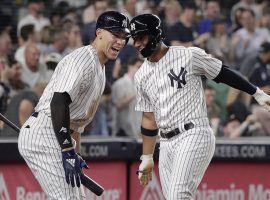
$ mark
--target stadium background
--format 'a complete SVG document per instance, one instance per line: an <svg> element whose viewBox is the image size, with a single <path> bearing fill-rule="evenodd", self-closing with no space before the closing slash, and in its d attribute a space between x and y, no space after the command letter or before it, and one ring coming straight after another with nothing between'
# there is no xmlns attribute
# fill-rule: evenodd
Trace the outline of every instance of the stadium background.
<svg viewBox="0 0 270 200"><path fill-rule="evenodd" d="M20 121L27 117L36 103L52 73L55 66L61 58L80 46L89 44L94 37L95 20L100 13L107 9L112 9L124 12L131 18L137 14L150 12L159 15L163 21L163 26L166 37L165 44L189 46L193 45L201 47L230 66L244 74L250 81L264 89L269 95L270 91L270 71L268 66L270 47L270 22L269 1L265 0L226 0L222 1L200 0L126 0L122 1L108 0L91 1L81 0L74 1L70 0L63 1L19 0L14 1L0 0L0 111L20 127ZM258 109L254 101L245 95L220 84L216 84L204 79L206 99L209 119L217 137L217 144L214 158L200 186L196 196L196 200L223 199L234 200L244 199L251 200L255 199L262 200L270 198L269 168L270 150L268 137L270 133L269 113ZM83 134L82 149L82 156L87 159L90 169L85 172L106 188L103 196L99 198L94 197L91 193L87 193L89 199L131 199L154 200L163 199L156 165L153 181L144 189L139 186L135 172L138 166L141 146L140 136L136 128L140 126L137 122L137 115L130 111L128 120L120 123L132 123L135 127L135 131L129 132L118 128L117 114L122 111L114 100L123 98L114 93L114 85L128 70L133 60L139 58L130 41L117 60L108 62L106 67L107 85L102 101L93 123L89 124ZM17 147L17 135L1 123L0 142L0 200L25 199L46 199L39 186L19 155ZM264 65L266 70L261 70L258 60L263 53L266 58ZM129 111L128 106L133 107L134 96L128 105L122 106ZM158 157L158 146L155 155L156 162ZM36 73L26 73L31 69Z"/></svg>

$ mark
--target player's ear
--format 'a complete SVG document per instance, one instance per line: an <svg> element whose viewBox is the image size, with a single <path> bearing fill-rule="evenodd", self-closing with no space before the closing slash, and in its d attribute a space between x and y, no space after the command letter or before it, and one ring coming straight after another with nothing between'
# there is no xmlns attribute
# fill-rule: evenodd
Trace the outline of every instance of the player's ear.
<svg viewBox="0 0 270 200"><path fill-rule="evenodd" d="M98 28L97 30L96 28L96 36L97 38L101 38L102 33L102 29Z"/></svg>

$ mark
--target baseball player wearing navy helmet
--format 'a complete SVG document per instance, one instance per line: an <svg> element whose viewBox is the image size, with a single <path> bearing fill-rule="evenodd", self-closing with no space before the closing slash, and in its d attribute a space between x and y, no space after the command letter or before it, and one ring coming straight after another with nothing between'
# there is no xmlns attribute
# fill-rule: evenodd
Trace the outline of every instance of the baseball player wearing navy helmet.
<svg viewBox="0 0 270 200"><path fill-rule="evenodd" d="M213 156L215 147L215 137L209 124L203 91L202 75L217 82L225 83L232 87L246 92L254 97L260 105L270 111L270 97L261 90L247 81L240 75L222 64L222 62L208 54L202 49L195 47L186 48L182 46L166 46L162 41L164 38L162 33L161 22L157 15L150 14L143 14L133 18L130 25L131 29L131 35L134 41L134 45L146 59L138 71L135 75L135 83L137 91L137 101L136 110L143 112L141 126L141 130L143 142L143 153L139 167L138 176L141 185L146 186L152 178L152 171L154 166L153 157L153 153L159 129L160 137L159 171L163 194L167 200L188 200L193 199L196 190Z"/></svg>
<svg viewBox="0 0 270 200"><path fill-rule="evenodd" d="M87 168L85 161L78 155L80 144L80 135L83 131L85 126L92 120L100 101L105 85L105 62L110 59L114 60L125 45L129 37L129 20L125 15L115 11L109 11L100 15L97 20L96 33L96 37L92 44L75 50L60 61L55 69L51 79L39 101L32 116L25 123L21 129L18 141L18 145L20 153L23 157L34 174L49 199L65 200L72 199L80 199L85 198L80 192L81 183L80 178L83 172L81 168Z"/></svg>

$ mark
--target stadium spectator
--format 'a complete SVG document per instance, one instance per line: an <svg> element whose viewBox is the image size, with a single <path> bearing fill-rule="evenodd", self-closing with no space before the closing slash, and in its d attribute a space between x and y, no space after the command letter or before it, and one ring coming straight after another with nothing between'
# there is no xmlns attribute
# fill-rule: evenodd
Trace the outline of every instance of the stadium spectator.
<svg viewBox="0 0 270 200"><path fill-rule="evenodd" d="M34 107L37 105L39 98L42 94L47 84L47 82L37 82L33 88L33 90L23 90L19 92L13 97L11 99L6 111L5 116L20 128L23 124L29 117L34 111ZM1 137L18 137L18 133L17 133L11 128L8 125L4 124L2 132Z"/></svg>
<svg viewBox="0 0 270 200"><path fill-rule="evenodd" d="M6 73L8 68L8 64L6 58L0 56L0 113L4 114L6 111L8 103L10 91L10 89L6 83Z"/></svg>
<svg viewBox="0 0 270 200"><path fill-rule="evenodd" d="M93 6L94 10L95 16L94 20L87 23L83 25L82 32L81 31L82 37L82 41L84 45L86 45L90 44L90 42L94 40L95 36L95 34L96 20L99 15L108 9L108 2L105 0L95 0L95 2Z"/></svg>
<svg viewBox="0 0 270 200"><path fill-rule="evenodd" d="M105 88L95 115L93 119L91 124L91 128L90 132L86 133L87 134L93 136L109 136L109 127L107 117L108 119L108 113L107 106L109 102L111 99L111 88L110 83L109 85L107 81L105 87Z"/></svg>
<svg viewBox="0 0 270 200"><path fill-rule="evenodd" d="M258 87L262 88L266 93L270 94L270 71L269 67L270 59L270 42L266 42L261 45L261 46L259 50L259 53L252 56L246 58L243 62L240 67L240 72L244 75L254 84L258 85Z"/></svg>
<svg viewBox="0 0 270 200"><path fill-rule="evenodd" d="M236 63L241 64L239 63L243 62L244 58L257 54L260 47L263 42L270 41L270 35L269 30L268 30L264 28L258 28L256 25L255 19L255 15L253 11L249 9L250 10L244 10L242 14L242 22L243 28L240 29L232 36L236 38L237 42L235 42L235 51Z"/></svg>
<svg viewBox="0 0 270 200"><path fill-rule="evenodd" d="M243 27L241 20L242 14L245 9L246 8L240 7L234 12L234 15L232 17L232 21L231 32L233 33L237 31Z"/></svg>
<svg viewBox="0 0 270 200"><path fill-rule="evenodd" d="M64 26L64 30L65 30L67 34L68 44L64 54L68 54L77 48L81 47L82 45L82 40L80 31L80 27L77 24L71 23Z"/></svg>
<svg viewBox="0 0 270 200"><path fill-rule="evenodd" d="M126 136L136 138L140 131L140 127L141 113L136 111L135 110L136 98L136 94L134 82L134 76L137 71L141 65L143 61L138 58L133 58L128 61L127 66L127 71L124 76L115 81L112 87L112 102L116 109L115 115L115 126L113 131L113 135L118 136Z"/></svg>
<svg viewBox="0 0 270 200"><path fill-rule="evenodd" d="M260 11L257 6L254 2L256 1L253 0L241 0L233 6L231 10L231 20L234 21L235 12L240 9L251 9L253 11L254 15L254 17L257 17L261 15Z"/></svg>
<svg viewBox="0 0 270 200"><path fill-rule="evenodd" d="M50 23L49 19L44 17L43 15L45 7L44 6L44 1L42 0L28 0L28 15L21 19L18 24L17 31L18 36L20 35L21 27L28 24L34 24L36 32L40 32L44 26L50 25Z"/></svg>
<svg viewBox="0 0 270 200"><path fill-rule="evenodd" d="M216 133L217 135L218 126L221 120L221 116L220 109L216 103L215 100L216 93L214 88L208 85L207 84L204 90L205 98L205 99L207 111L207 115L209 119L210 124L216 136Z"/></svg>
<svg viewBox="0 0 270 200"><path fill-rule="evenodd" d="M210 54L219 59L226 65L230 65L231 64L230 61L231 60L230 53L230 47L231 41L229 36L227 32L226 26L226 22L224 18L219 17L212 20L211 37L207 40L206 44L206 48Z"/></svg>
<svg viewBox="0 0 270 200"><path fill-rule="evenodd" d="M34 29L34 25L32 24L28 24L21 27L20 36L18 38L19 44L19 48L16 50L15 55L15 59L20 62L24 62L24 58L25 46L29 43L33 43L37 42L37 35Z"/></svg>
<svg viewBox="0 0 270 200"><path fill-rule="evenodd" d="M42 49L42 54L45 58L47 54L53 53L59 53L62 57L66 55L65 51L68 45L68 40L66 31L60 28L53 30L50 31L51 39L52 39L52 43L47 46L47 48Z"/></svg>
<svg viewBox="0 0 270 200"><path fill-rule="evenodd" d="M198 37L194 37L196 33L193 29L194 22L196 17L196 12L197 8L196 4L192 1L184 1L186 2L182 4L182 10L183 8L179 21L175 23L172 27L168 29L168 37L170 42L171 40L171 45L174 46L183 46L188 47L193 45L197 46L201 46L206 42L209 37L209 33L207 33L203 34Z"/></svg>
<svg viewBox="0 0 270 200"><path fill-rule="evenodd" d="M25 49L25 62L22 63L22 81L26 83L32 88L38 81L47 80L48 80L47 74L46 70L47 70L45 65L41 63L40 62L40 52L36 44L32 43L31 43L27 45Z"/></svg>
<svg viewBox="0 0 270 200"><path fill-rule="evenodd" d="M1 57L7 60L8 60L8 56L10 55L12 47L12 43L11 38L9 34L9 33L4 26L1 26L2 25L0 21L0 58ZM0 20L1 22L1 18Z"/></svg>
<svg viewBox="0 0 270 200"><path fill-rule="evenodd" d="M164 0L163 2L162 0L162 5L164 13L164 18L162 22L162 26L164 31L165 37L164 43L168 45L170 44L169 34L168 32L171 26L173 26L178 21L182 10L180 4L177 0Z"/></svg>
<svg viewBox="0 0 270 200"><path fill-rule="evenodd" d="M22 67L20 63L14 59L12 59L9 64L9 68L6 73L6 83L10 90L10 97L12 97L18 93L20 91L29 88L29 87L26 83L22 81L21 77L22 73Z"/></svg>
<svg viewBox="0 0 270 200"><path fill-rule="evenodd" d="M59 62L60 62L61 58L62 58L60 54L56 53L52 53L48 54L45 58L45 63L47 67L47 76L49 80L51 78L56 67Z"/></svg>
<svg viewBox="0 0 270 200"><path fill-rule="evenodd" d="M235 115L231 115L227 120L224 125L223 130L223 136L230 138L235 138L243 136L258 136L262 134L261 124L258 121L255 115L253 114L251 114L246 117L245 121L241 123L241 122Z"/></svg>
<svg viewBox="0 0 270 200"><path fill-rule="evenodd" d="M120 4L120 8L119 10L124 14L130 19L131 19L138 14L136 8L137 0L125 0L121 1L124 3L121 5Z"/></svg>
<svg viewBox="0 0 270 200"><path fill-rule="evenodd" d="M220 17L221 13L220 12L220 6L218 1L216 0L210 0L206 2L206 7L204 11L203 19L200 20L198 24L198 33L201 34L208 32L210 32L212 30L213 20L219 17Z"/></svg>

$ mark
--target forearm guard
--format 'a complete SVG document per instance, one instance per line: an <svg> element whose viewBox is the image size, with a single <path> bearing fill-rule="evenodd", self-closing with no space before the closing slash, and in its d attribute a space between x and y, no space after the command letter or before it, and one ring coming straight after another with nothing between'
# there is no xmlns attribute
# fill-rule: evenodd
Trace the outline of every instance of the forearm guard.
<svg viewBox="0 0 270 200"><path fill-rule="evenodd" d="M71 148L73 147L72 140L70 134L70 117L69 104L71 103L71 99L67 93L59 93L55 92L51 101L50 105L52 122L55 134L59 144L62 150L65 149Z"/></svg>

